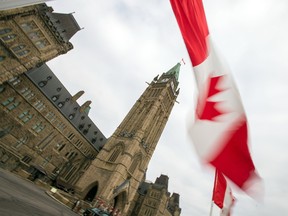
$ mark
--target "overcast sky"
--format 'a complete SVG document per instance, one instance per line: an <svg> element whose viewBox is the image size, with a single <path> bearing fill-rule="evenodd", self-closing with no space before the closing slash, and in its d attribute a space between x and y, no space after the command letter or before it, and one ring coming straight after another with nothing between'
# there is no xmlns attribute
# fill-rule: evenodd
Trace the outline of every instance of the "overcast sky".
<svg viewBox="0 0 288 216"><path fill-rule="evenodd" d="M151 82L156 75L167 71L183 58L187 64L181 66L179 81L180 93L168 121L149 166L146 179L153 181L161 174L169 175L169 191L179 193L182 216L198 216L209 215L214 178L213 168L202 166L188 137L187 124L191 121L194 107L195 85L192 67L171 7L169 0L84 0L58 0L47 3L53 7L55 12L68 13L75 12L74 16L83 29L72 38L74 49L68 53L49 62L50 67L72 94L84 89L85 93L78 102L82 104L87 100L92 100L90 116L107 138L111 135L146 88L146 82ZM232 189L237 200L233 210L233 216L269 216L273 215L282 216L288 215L288 156L288 144L287 140L288 126L288 51L288 0L203 0L211 36L216 47L229 66L239 89L249 122L250 130L251 152L255 165L265 183L265 195L262 202L255 201L232 185Z"/></svg>

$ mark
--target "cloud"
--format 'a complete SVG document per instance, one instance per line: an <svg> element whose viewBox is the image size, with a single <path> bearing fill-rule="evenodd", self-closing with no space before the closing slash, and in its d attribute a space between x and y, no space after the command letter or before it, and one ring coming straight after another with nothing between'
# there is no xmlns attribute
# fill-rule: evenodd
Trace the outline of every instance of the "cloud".
<svg viewBox="0 0 288 216"><path fill-rule="evenodd" d="M183 216L193 215L200 216L209 215L214 176L213 170L200 164L194 149L187 136L186 122L191 121L194 107L195 83L191 66L180 32L168 1L106 0L99 1L89 0L83 1L67 0L47 2L53 7L55 12L69 13L75 11L74 15L80 26L85 27L72 38L74 49L66 54L51 61L48 64L72 94L84 89L85 93L80 101L92 100L91 118L107 137L111 135L143 92L147 86L145 81L149 82L157 75L167 71L183 58L187 64L181 66L179 81L180 94L172 111L149 166L147 176L152 182L162 173L169 175L169 191L180 193L180 205ZM236 216L273 215L277 209L277 215L286 215L288 211L285 202L288 198L288 193L285 187L288 179L286 154L287 150L288 103L286 99L288 90L288 61L286 51L288 47L287 38L288 2L284 0L254 0L216 1L204 0L208 24L214 43L229 65L237 83L249 121L251 138L251 152L257 169L264 180L266 193L263 203L257 202L233 186L232 189L237 199L232 213Z"/></svg>

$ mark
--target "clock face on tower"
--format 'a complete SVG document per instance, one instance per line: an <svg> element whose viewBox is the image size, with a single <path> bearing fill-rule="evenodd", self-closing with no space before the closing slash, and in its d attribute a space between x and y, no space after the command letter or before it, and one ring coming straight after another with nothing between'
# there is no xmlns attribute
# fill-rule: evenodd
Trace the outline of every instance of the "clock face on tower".
<svg viewBox="0 0 288 216"><path fill-rule="evenodd" d="M170 79L169 78L165 78L160 81L162 82L166 82Z"/></svg>

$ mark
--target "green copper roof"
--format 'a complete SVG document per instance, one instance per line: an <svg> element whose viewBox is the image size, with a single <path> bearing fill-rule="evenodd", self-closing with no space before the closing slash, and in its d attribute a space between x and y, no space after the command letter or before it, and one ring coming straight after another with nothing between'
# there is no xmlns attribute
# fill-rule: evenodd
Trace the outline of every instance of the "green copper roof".
<svg viewBox="0 0 288 216"><path fill-rule="evenodd" d="M167 72L164 74L169 74L174 75L177 81L178 81L180 68L181 64L179 63L176 64L176 65Z"/></svg>

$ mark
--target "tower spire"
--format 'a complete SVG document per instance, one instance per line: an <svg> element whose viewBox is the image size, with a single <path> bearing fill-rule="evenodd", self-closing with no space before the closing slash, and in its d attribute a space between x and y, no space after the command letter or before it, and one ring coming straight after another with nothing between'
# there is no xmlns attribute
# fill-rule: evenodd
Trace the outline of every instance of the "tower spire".
<svg viewBox="0 0 288 216"><path fill-rule="evenodd" d="M181 64L179 63L178 63L167 72L164 74L170 75L174 75L177 81L178 81L180 69Z"/></svg>

